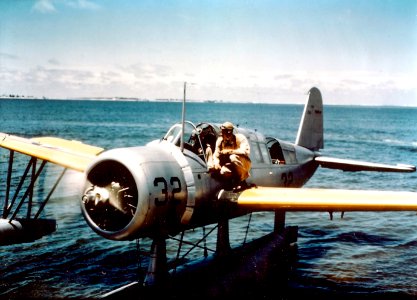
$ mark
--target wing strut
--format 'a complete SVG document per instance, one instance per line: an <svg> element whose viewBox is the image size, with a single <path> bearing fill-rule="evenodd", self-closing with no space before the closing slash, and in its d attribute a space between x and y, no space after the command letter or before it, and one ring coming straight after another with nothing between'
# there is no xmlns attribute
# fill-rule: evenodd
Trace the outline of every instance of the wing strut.
<svg viewBox="0 0 417 300"><path fill-rule="evenodd" d="M0 245L8 245L26 242L31 242L45 235L52 233L56 230L56 220L50 219L40 218L41 213L66 172L67 168L62 171L53 185L45 199L38 201L38 205L34 206L34 188L40 176L44 170L47 162L45 159L38 166L38 157L31 156L22 175L15 189L12 197L10 197L13 177L13 173L15 158L15 151L10 149L9 150L8 171L7 176L4 202L3 209L0 220ZM25 207L25 212L22 212L22 207Z"/></svg>
<svg viewBox="0 0 417 300"><path fill-rule="evenodd" d="M52 188L45 199L41 204L39 209L37 213L36 213L34 218L37 219L42 211L46 204L49 200L56 188L63 177L67 170L67 168L64 168L57 180L54 184Z"/></svg>
<svg viewBox="0 0 417 300"><path fill-rule="evenodd" d="M20 189L26 177L27 173L27 172L31 167L32 169L32 174L31 181L13 214L10 220L12 220L16 218L17 214L28 196L29 195L27 215L27 218L30 219L31 212L32 208L33 198L33 189L36 181L39 176L43 170L45 165L46 165L46 161L43 161L39 169L36 172L36 165L37 159L32 157L27 167L26 172L19 185ZM11 209L17 197L18 193L21 190L17 190L15 194L12 202L8 210L7 215L10 211L9 210Z"/></svg>

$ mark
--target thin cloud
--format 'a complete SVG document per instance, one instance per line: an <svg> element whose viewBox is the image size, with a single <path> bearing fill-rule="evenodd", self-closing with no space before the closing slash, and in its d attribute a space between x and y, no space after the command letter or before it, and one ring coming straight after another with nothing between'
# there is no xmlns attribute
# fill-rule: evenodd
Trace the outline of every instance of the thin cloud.
<svg viewBox="0 0 417 300"><path fill-rule="evenodd" d="M1 53L0 51L0 58L2 59L6 59L15 60L19 59L19 57L13 54L5 53Z"/></svg>
<svg viewBox="0 0 417 300"><path fill-rule="evenodd" d="M290 79L294 76L291 74L279 74L281 75L277 75L273 78L276 80L289 79Z"/></svg>
<svg viewBox="0 0 417 300"><path fill-rule="evenodd" d="M133 74L136 78L141 79L145 78L146 79L152 78L169 77L173 75L173 70L170 66L154 64L153 65L140 63L136 63L126 67L122 67L121 69L126 72L129 73Z"/></svg>
<svg viewBox="0 0 417 300"><path fill-rule="evenodd" d="M99 7L101 6L97 4L92 1L84 0L68 0L64 3L68 6L78 9L82 9L93 10L101 8Z"/></svg>
<svg viewBox="0 0 417 300"><path fill-rule="evenodd" d="M54 65L60 65L60 62L58 60L54 59L49 59L48 62L49 64Z"/></svg>
<svg viewBox="0 0 417 300"><path fill-rule="evenodd" d="M32 8L32 11L43 13L52 13L56 12L56 9L54 5L52 0L40 0L36 1Z"/></svg>
<svg viewBox="0 0 417 300"><path fill-rule="evenodd" d="M92 1L86 0L67 0L63 1L51 0L37 0L33 6L32 11L43 13L54 13L56 12L60 9L56 6L61 5L75 9L84 10L95 10L100 8L100 5L99 5Z"/></svg>

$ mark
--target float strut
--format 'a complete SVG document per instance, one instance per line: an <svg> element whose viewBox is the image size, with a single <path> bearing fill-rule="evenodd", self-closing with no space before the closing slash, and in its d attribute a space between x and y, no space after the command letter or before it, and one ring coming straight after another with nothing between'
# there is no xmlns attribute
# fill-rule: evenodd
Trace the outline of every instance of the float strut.
<svg viewBox="0 0 417 300"><path fill-rule="evenodd" d="M148 269L145 277L143 285L146 286L151 286L160 285L166 283L168 275L167 263L166 248L166 241L164 237L158 237L153 239L152 243Z"/></svg>

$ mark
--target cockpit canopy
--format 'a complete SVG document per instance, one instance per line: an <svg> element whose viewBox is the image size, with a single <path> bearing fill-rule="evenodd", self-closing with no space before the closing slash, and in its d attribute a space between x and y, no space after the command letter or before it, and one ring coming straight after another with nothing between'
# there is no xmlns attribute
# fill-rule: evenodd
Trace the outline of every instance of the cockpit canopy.
<svg viewBox="0 0 417 300"><path fill-rule="evenodd" d="M182 137L182 130L183 124L179 123L175 124L168 130L163 139L177 146L191 151L207 162L205 153L207 148L210 147L214 153L217 138L221 133L220 124L218 124L203 122L196 125L189 121L184 121L184 134ZM285 151L288 150L292 150L283 142L271 137L266 137L257 131L236 127L235 131L246 136L250 144L250 156L252 163L281 164L289 163L295 160L293 156L293 151Z"/></svg>
<svg viewBox="0 0 417 300"><path fill-rule="evenodd" d="M205 154L207 147L211 147L214 151L217 138L220 132L219 126L217 124L213 124L204 122L196 125L189 121L184 121L184 134L182 137L182 123L178 123L173 125L168 131L163 138L165 140L179 147L190 150L201 157L206 160Z"/></svg>

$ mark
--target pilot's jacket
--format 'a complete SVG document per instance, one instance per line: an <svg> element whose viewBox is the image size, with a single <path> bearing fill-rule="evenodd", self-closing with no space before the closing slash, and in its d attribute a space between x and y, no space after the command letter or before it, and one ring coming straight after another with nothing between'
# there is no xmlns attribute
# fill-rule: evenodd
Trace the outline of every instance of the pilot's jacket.
<svg viewBox="0 0 417 300"><path fill-rule="evenodd" d="M230 140L226 140L221 136L217 139L215 149L213 156L213 162L215 169L220 169L220 173L223 175L235 175L241 181L245 180L250 176L249 172L251 165L251 161L249 157L250 153L250 146L248 141L244 135L240 134L233 134ZM229 150L227 154L223 154L224 150ZM234 172L234 170L236 174L230 174Z"/></svg>

